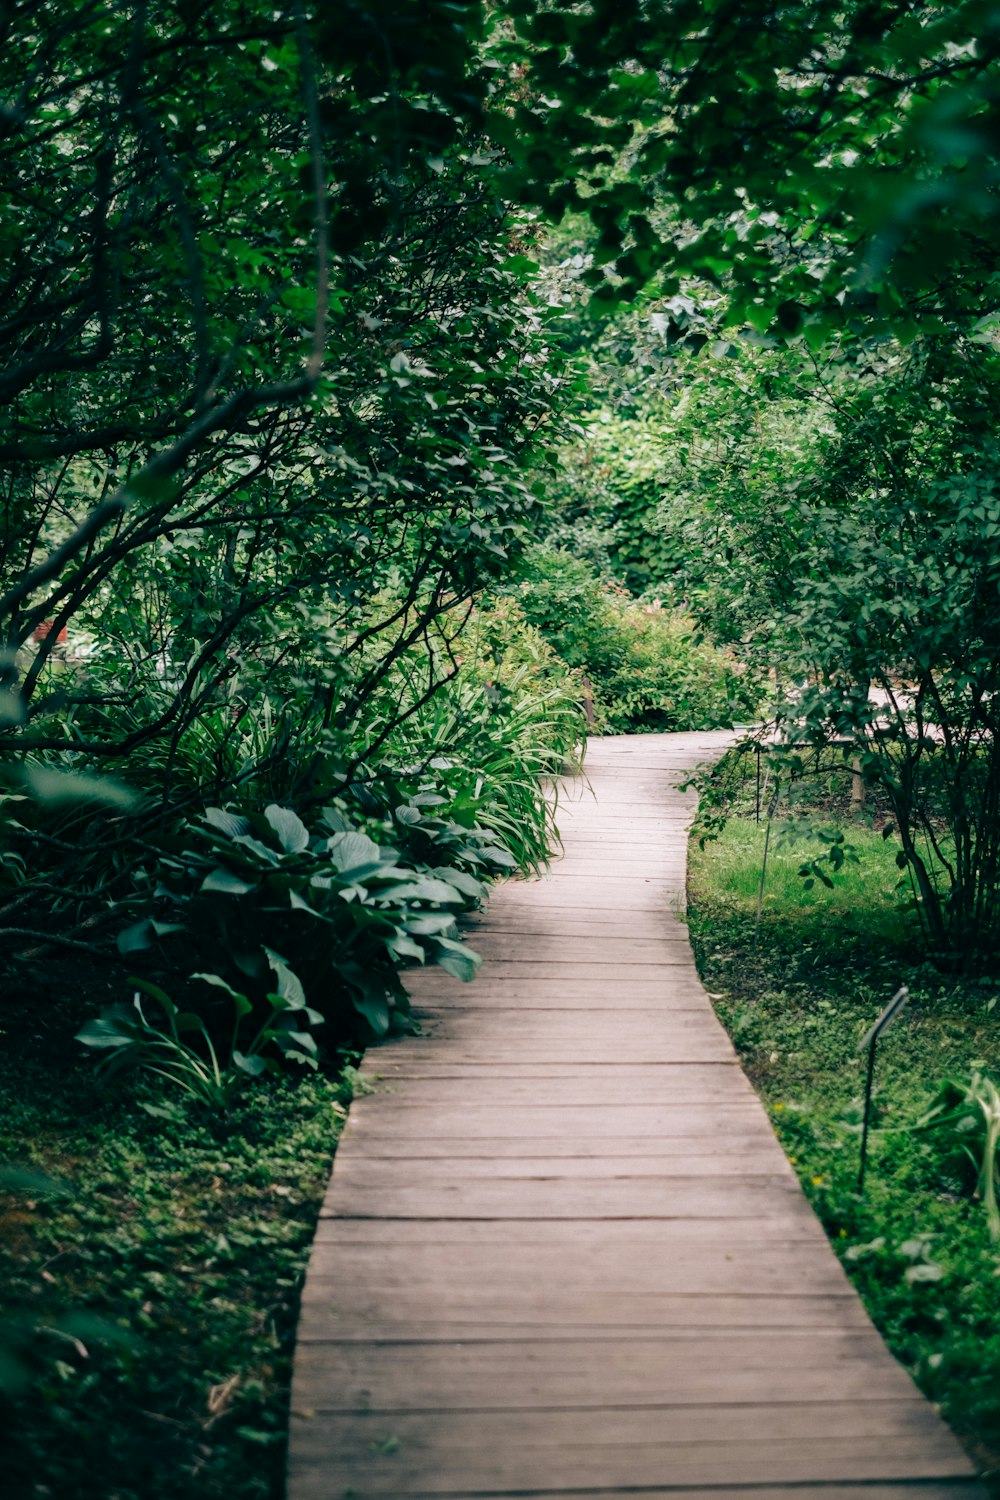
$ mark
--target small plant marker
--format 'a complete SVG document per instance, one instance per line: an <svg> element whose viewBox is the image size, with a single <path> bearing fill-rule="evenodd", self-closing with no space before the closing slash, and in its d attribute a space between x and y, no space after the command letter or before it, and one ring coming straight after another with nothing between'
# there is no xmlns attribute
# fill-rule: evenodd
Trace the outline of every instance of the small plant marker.
<svg viewBox="0 0 1000 1500"><path fill-rule="evenodd" d="M897 991L860 1043L857 1049L858 1055L868 1048L868 1062L866 1080L860 1164L858 1183L858 1193L863 1195L864 1187L875 1057L878 1040L898 1016L909 998L908 986L903 985Z"/></svg>

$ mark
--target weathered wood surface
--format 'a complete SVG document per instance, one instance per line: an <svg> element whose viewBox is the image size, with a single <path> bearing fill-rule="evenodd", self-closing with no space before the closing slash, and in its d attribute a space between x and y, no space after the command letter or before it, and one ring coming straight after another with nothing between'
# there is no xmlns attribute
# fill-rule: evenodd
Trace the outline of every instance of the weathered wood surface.
<svg viewBox="0 0 1000 1500"><path fill-rule="evenodd" d="M680 735L592 741L585 783L564 789L559 816L566 852L544 879L501 887L470 936L485 958L480 978L469 987L434 972L415 975L411 987L425 1033L372 1051L363 1070L375 1090L353 1103L317 1235L303 1298L292 1405L288 1500L404 1497L695 1500L805 1500L971 1500L982 1493L958 1444L883 1346L825 1240L697 978L683 922L686 830L692 802L675 784L725 742L725 736Z"/></svg>

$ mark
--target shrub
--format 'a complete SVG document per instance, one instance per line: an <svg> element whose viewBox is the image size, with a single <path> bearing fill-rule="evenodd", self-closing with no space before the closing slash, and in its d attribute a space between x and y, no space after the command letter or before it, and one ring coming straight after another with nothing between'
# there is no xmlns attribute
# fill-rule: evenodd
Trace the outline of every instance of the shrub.
<svg viewBox="0 0 1000 1500"><path fill-rule="evenodd" d="M623 588L604 582L589 564L552 547L538 546L528 553L525 576L514 594L528 620L537 627L567 664L584 672L592 687L599 727L614 733L718 728L755 711L758 696L754 684L730 655L704 640L687 614L632 599Z"/></svg>
<svg viewBox="0 0 1000 1500"><path fill-rule="evenodd" d="M449 866L423 871L398 863L398 851L351 826L341 807L324 808L312 832L292 810L271 804L261 814L209 809L203 820L189 824L161 863L153 916L146 916L119 937L121 951L131 953L161 941L175 946L181 933L187 954L222 972L220 978L259 1007L267 1005L275 953L300 984L309 1007L331 1023L337 1041L347 1036L381 1036L409 1013L399 970L414 963L436 963L463 978L472 978L478 960L457 938L456 913L480 900L484 886L469 874Z"/></svg>
<svg viewBox="0 0 1000 1500"><path fill-rule="evenodd" d="M387 819L386 834L416 862L447 860L464 868L537 870L544 866L557 842L554 819L555 796L550 779L577 763L586 726L583 709L584 685L525 618L515 600L501 599L474 614L457 644L453 676L427 697L428 647L406 653L366 710L369 740L375 746L361 755L345 797L365 813ZM389 726L384 737L378 733L382 721Z"/></svg>

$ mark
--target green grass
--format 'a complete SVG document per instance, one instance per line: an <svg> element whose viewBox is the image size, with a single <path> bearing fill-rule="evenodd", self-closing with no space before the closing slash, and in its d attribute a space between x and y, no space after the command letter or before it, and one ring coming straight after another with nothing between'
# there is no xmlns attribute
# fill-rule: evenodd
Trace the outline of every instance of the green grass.
<svg viewBox="0 0 1000 1500"><path fill-rule="evenodd" d="M990 1242L984 1210L974 1197L975 1176L955 1142L912 1130L944 1077L968 1077L976 1064L1000 1081L1000 982L945 979L921 959L919 929L896 879L892 845L847 821L840 826L862 854L861 865L848 867L830 892L820 885L805 893L796 871L805 845L772 849L760 926L755 919L764 829L734 819L717 842L690 848L690 929L702 975L795 1168L834 1245L889 1346L956 1429L1000 1496L1000 1326L996 1314L1000 1277L1000 1247ZM865 1063L855 1049L867 1028L902 981L912 989L910 1005L879 1046L875 1117L865 1196L856 1194Z"/></svg>
<svg viewBox="0 0 1000 1500"><path fill-rule="evenodd" d="M282 1495L288 1388L299 1288L348 1092L344 1082L313 1075L296 1082L278 1079L246 1092L225 1120L166 1095L152 1083L134 1079L106 1092L96 1084L90 1063L20 1054L0 1068L0 1160L37 1168L64 1188L54 1197L29 1185L0 1195L0 1345L19 1337L22 1388L0 1406L4 1427L4 1495L10 1500L231 1500L275 1500ZM166 1118L143 1111L142 1101L166 1111Z"/></svg>
<svg viewBox="0 0 1000 1500"><path fill-rule="evenodd" d="M793 910L801 928L826 928L832 922L847 933L901 943L914 933L910 882L894 863L897 846L863 824L802 816L775 820L768 837L767 820L731 819L722 838L711 849L712 888L717 897L740 911L756 915L766 840L767 864L763 882L762 921ZM845 846L856 851L857 861L846 859L830 890L816 877L809 889L799 872L801 865L824 855L829 847L819 837L818 830L843 832Z"/></svg>

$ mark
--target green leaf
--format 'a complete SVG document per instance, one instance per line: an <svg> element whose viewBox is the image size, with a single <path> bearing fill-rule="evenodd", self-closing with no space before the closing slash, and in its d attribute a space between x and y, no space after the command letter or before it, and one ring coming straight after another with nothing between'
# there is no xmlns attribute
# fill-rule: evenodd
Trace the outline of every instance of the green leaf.
<svg viewBox="0 0 1000 1500"><path fill-rule="evenodd" d="M507 850L497 845L488 845L481 848L479 852L485 858L489 859L491 863L502 868L517 870L519 861Z"/></svg>
<svg viewBox="0 0 1000 1500"><path fill-rule="evenodd" d="M240 1051L234 1049L232 1056L233 1066L250 1077L259 1077L266 1073L273 1070L273 1064L267 1059L258 1054L247 1055Z"/></svg>
<svg viewBox="0 0 1000 1500"><path fill-rule="evenodd" d="M258 839L247 833L233 836L231 842L241 850L246 850L254 856L258 862L272 869L280 863L281 855Z"/></svg>
<svg viewBox="0 0 1000 1500"><path fill-rule="evenodd" d="M436 939L434 959L439 967L461 980L468 982L475 978L481 962L480 958L472 949L457 941L445 938Z"/></svg>
<svg viewBox="0 0 1000 1500"><path fill-rule="evenodd" d="M429 871L432 876L442 879L466 897L472 900L480 900L484 894L484 887L482 882L466 872L449 867L439 867Z"/></svg>
<svg viewBox="0 0 1000 1500"><path fill-rule="evenodd" d="M86 1022L75 1035L75 1039L89 1047L98 1048L115 1048L132 1043L144 1035L145 1027L132 1009L122 1005L111 1007L99 1017Z"/></svg>
<svg viewBox="0 0 1000 1500"><path fill-rule="evenodd" d="M387 940L386 949L398 959L412 958L420 963L424 963L426 955L424 948L405 933L401 933Z"/></svg>
<svg viewBox="0 0 1000 1500"><path fill-rule="evenodd" d="M72 772L65 772L46 767L28 765L24 771L24 779L31 793L46 805L58 808L83 803L97 804L119 811L127 811L135 807L139 799L138 793L111 777Z"/></svg>
<svg viewBox="0 0 1000 1500"><path fill-rule="evenodd" d="M167 1013L173 1015L177 1013L177 1008L167 993L162 988L151 981L135 976L130 976L130 983L134 984L136 988L156 1000Z"/></svg>
<svg viewBox="0 0 1000 1500"><path fill-rule="evenodd" d="M122 931L117 938L117 946L120 953L124 955L133 952L142 951L150 947L155 936L152 921L149 917L140 920Z"/></svg>
<svg viewBox="0 0 1000 1500"><path fill-rule="evenodd" d="M149 918L144 918L119 933L117 940L118 951L123 955L148 949L155 938L186 930L181 923L169 923Z"/></svg>
<svg viewBox="0 0 1000 1500"><path fill-rule="evenodd" d="M322 921L326 919L313 907L294 889L289 889L288 896L290 909L304 912Z"/></svg>
<svg viewBox="0 0 1000 1500"><path fill-rule="evenodd" d="M393 887L390 892L376 894L380 896L384 894L389 895L394 902L426 901L438 904L461 905L463 899L461 893L449 882L427 876L419 876L403 885Z"/></svg>
<svg viewBox="0 0 1000 1500"><path fill-rule="evenodd" d="M237 874L221 865L211 872L201 883L200 890L206 892L213 892L236 896L245 895L255 889L257 883Z"/></svg>
<svg viewBox="0 0 1000 1500"><path fill-rule="evenodd" d="M242 993L237 991L222 977L214 973L198 972L191 975L192 979L197 979L213 987L220 989L232 999L238 1016L242 1017L250 1013L252 1009L252 1002Z"/></svg>
<svg viewBox="0 0 1000 1500"><path fill-rule="evenodd" d="M355 995L353 999L354 1008L367 1022L376 1037L383 1037L388 1032L391 1016L391 1009L386 995L370 992L362 995Z"/></svg>
<svg viewBox="0 0 1000 1500"><path fill-rule="evenodd" d="M269 948L265 947L264 950L268 958L270 966L278 981L277 994L286 1002L287 1008L296 1010L305 1006L306 998L304 987L298 977L288 966L285 960Z"/></svg>
<svg viewBox="0 0 1000 1500"><path fill-rule="evenodd" d="M346 881L362 880L378 871L383 863L382 852L377 844L366 835L353 831L333 834L326 843L333 865Z"/></svg>
<svg viewBox="0 0 1000 1500"><path fill-rule="evenodd" d="M231 837L245 836L250 832L250 826L248 821L245 817L229 813L221 808L207 808L203 819L214 829Z"/></svg>
<svg viewBox="0 0 1000 1500"><path fill-rule="evenodd" d="M299 853L308 848L309 840L308 830L299 818L292 810L272 803L264 810L264 817L275 833L283 850L287 853Z"/></svg>

